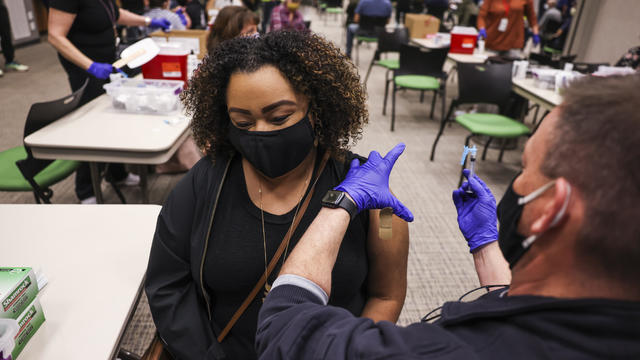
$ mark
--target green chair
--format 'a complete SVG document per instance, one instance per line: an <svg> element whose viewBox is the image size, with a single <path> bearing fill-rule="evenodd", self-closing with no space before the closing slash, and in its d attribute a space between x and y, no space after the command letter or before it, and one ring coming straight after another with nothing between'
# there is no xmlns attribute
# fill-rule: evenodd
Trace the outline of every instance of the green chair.
<svg viewBox="0 0 640 360"><path fill-rule="evenodd" d="M384 78L388 80L388 74L394 70L400 69L399 59L381 59L382 56L390 53L399 53L401 44L407 44L409 40L408 30L405 26L401 28L397 28L392 32L383 31L378 36L378 43L376 51L369 65L367 73L364 82L366 85L373 66L379 66L387 70L387 76Z"/></svg>
<svg viewBox="0 0 640 360"><path fill-rule="evenodd" d="M324 12L324 20L325 26L327 23L327 17L332 13L335 17L337 19L341 18L344 13L342 0L329 0L325 3L320 3L320 7Z"/></svg>
<svg viewBox="0 0 640 360"><path fill-rule="evenodd" d="M29 147L25 146L13 147L0 153L0 191L24 192L29 191L33 192L37 203L50 203L53 192L49 187L66 178L74 172L79 165L77 161L55 160L46 160L34 158ZM28 114L24 130L24 138L74 110L78 105L87 85L88 79L83 86L71 95L57 100L33 104Z"/></svg>
<svg viewBox="0 0 640 360"><path fill-rule="evenodd" d="M434 160L435 151L438 141L442 134L447 121L456 107L462 104L484 103L497 105L503 112L511 94L511 84L512 64L476 64L458 63L458 78L459 94L458 98L453 100L446 116L442 118L439 131L434 141L431 152L430 161ZM468 146L471 138L479 135L488 136L489 140L485 145L482 156L485 160L488 147L493 138L508 139L531 135L529 128L520 122L500 114L484 113L468 113L456 117L455 121L470 132L465 141L465 145ZM502 161L506 143L504 140L498 160ZM462 173L461 171L459 186L462 182Z"/></svg>
<svg viewBox="0 0 640 360"><path fill-rule="evenodd" d="M543 48L543 52L553 55L558 55L562 54L562 50L560 50L553 48L549 46L544 46Z"/></svg>
<svg viewBox="0 0 640 360"><path fill-rule="evenodd" d="M444 113L446 97L446 74L442 69L447 56L448 49L438 49L426 51L418 47L405 44L400 44L399 68L394 71L394 77L385 83L385 94L383 108L383 114L385 114L388 95L389 84L393 81L391 131L394 131L395 125L396 92L400 90L416 90L421 92L430 91L434 93L433 95L430 113L430 118L433 118L437 96L440 95L442 100L442 112L441 117L444 118Z"/></svg>

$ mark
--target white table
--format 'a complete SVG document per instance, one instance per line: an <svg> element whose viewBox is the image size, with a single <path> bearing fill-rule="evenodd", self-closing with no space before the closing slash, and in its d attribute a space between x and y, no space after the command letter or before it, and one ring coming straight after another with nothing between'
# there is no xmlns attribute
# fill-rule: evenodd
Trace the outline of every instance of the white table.
<svg viewBox="0 0 640 360"><path fill-rule="evenodd" d="M488 57L495 55L496 53L486 50L482 53L479 53L476 48L473 54L448 53L447 58L457 63L476 63L474 64L484 63Z"/></svg>
<svg viewBox="0 0 640 360"><path fill-rule="evenodd" d="M28 266L41 269L50 282L39 295L46 320L19 356L19 360L53 359L82 360L114 359L127 322L131 317L140 294L158 214L161 207L156 205L0 205L0 236L2 243L0 262L1 266Z"/></svg>
<svg viewBox="0 0 640 360"><path fill-rule="evenodd" d="M176 151L188 135L189 120L177 111L167 115L136 114L123 112L112 108L110 98L106 95L102 95L68 115L26 137L25 142L31 149L35 158L86 161L90 162L95 195L99 203L102 203L97 162L110 162L136 164L160 164L166 162ZM142 178L143 198L147 203L146 178L146 167L142 166Z"/></svg>
<svg viewBox="0 0 640 360"><path fill-rule="evenodd" d="M513 79L512 82L513 91L533 102L538 104L543 108L550 111L555 107L561 104L563 100L562 96L552 90L538 88L534 84L534 79Z"/></svg>
<svg viewBox="0 0 640 360"><path fill-rule="evenodd" d="M450 46L450 35L448 33L439 33L435 36L433 36L426 38L411 38L411 42L421 47L428 49L437 49L446 48ZM449 40L444 39L442 38L447 37L448 34L449 36ZM439 40L435 40L437 36Z"/></svg>

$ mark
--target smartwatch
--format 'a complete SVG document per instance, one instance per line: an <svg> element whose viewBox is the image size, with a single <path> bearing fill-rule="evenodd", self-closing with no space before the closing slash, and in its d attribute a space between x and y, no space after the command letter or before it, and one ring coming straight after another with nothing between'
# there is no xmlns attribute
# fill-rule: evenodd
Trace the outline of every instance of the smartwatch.
<svg viewBox="0 0 640 360"><path fill-rule="evenodd" d="M357 205L346 194L346 192L335 190L329 190L322 199L322 205L326 207L333 208L342 208L348 212L352 221L359 211Z"/></svg>

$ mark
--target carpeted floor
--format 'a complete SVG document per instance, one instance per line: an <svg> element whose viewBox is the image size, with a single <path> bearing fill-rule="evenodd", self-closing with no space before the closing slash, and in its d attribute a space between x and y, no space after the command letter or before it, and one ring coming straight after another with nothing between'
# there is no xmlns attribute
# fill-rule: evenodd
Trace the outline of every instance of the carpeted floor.
<svg viewBox="0 0 640 360"><path fill-rule="evenodd" d="M407 297L399 322L402 326L416 321L427 312L448 300L453 300L478 284L470 254L457 226L455 209L451 200L451 192L457 184L462 146L467 132L456 124L446 128L438 146L435 161L429 162L428 155L439 125L440 101L437 106L434 120L428 119L431 97L427 93L424 103L420 103L418 92L398 93L396 127L394 132L389 132L390 116L381 116L385 70L375 67L367 84L370 119L362 140L354 147L355 151L365 156L372 150L386 152L399 142L407 144L406 152L399 160L392 174L391 187L399 199L413 211L416 220L410 226L410 250ZM70 92L65 74L58 62L56 52L45 42L17 50L17 60L32 66L28 73L6 73L0 80L0 151L21 144L24 121L30 105L34 102L58 98ZM502 163L497 162L498 150L490 150L486 161L477 163L477 172L488 184L499 198L520 167L520 150L507 152ZM144 295L132 322L126 331L122 347L140 355L149 343L155 331ZM340 22L330 15L325 23L312 8L304 8L305 15L312 21L312 29L344 47L344 33ZM150 198L152 203L161 204L182 175L154 175L150 175ZM55 203L77 203L73 189L73 176L53 186ZM0 193L0 203L33 203L33 196L28 193L5 193ZM363 77L375 49L375 45L361 47L359 67ZM123 191L129 201L134 203L142 201L137 188L128 188ZM106 201L112 203L119 201L111 189L103 185ZM447 91L450 97L457 94L456 83L449 83Z"/></svg>

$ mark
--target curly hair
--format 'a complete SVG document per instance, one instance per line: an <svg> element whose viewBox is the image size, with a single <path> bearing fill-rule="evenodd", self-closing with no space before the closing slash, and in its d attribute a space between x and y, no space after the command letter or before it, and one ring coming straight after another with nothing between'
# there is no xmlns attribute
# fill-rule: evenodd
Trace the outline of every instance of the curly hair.
<svg viewBox="0 0 640 360"><path fill-rule="evenodd" d="M249 9L243 6L226 6L220 11L211 27L211 29L207 41L207 50L210 53L222 42L233 38L239 36L243 28L247 24L253 24L257 26L260 21L259 17Z"/></svg>
<svg viewBox="0 0 640 360"><path fill-rule="evenodd" d="M316 34L295 32L277 31L258 38L237 38L224 42L205 58L190 82L188 87L181 95L187 114L192 117L191 125L196 142L209 155L234 150L227 136L230 123L230 119L227 112L226 93L231 75L238 72L251 73L265 66L274 66L291 84L295 92L303 95L310 100L309 112L315 123L315 131L318 144L338 157L362 136L362 128L368 121L368 113L366 107L366 97L355 66L336 46Z"/></svg>

